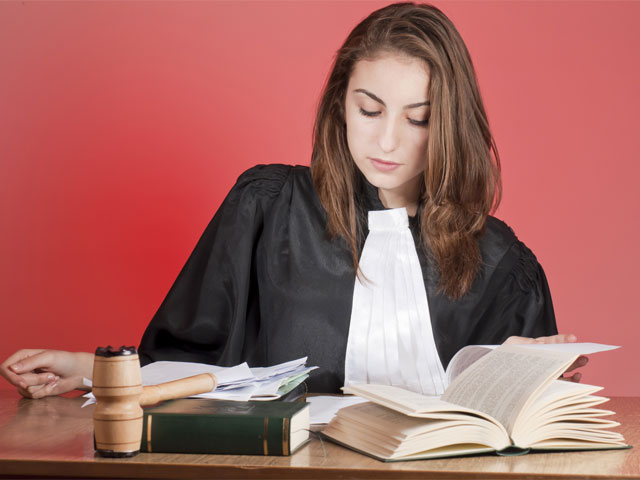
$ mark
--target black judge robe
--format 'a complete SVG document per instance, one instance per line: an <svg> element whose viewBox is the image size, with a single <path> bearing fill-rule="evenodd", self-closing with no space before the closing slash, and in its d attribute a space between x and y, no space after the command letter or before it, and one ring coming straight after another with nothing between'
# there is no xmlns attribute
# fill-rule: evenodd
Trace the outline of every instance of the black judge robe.
<svg viewBox="0 0 640 480"><path fill-rule="evenodd" d="M142 337L139 351L142 364L163 360L187 361L229 366L246 361L252 366L268 366L306 356L309 364L320 366L306 382L310 392L338 392L344 381L344 365L355 277L351 253L342 239L328 239L326 232L326 215L315 192L309 168L301 166L264 165L254 167L242 174L203 234L189 259ZM512 335L533 337L556 334L555 316L545 275L532 252L519 240L505 223L489 216L486 231L480 240L482 268L471 289L462 299L455 301L438 292L438 281L432 266L421 248L417 249L424 276L436 346L444 368L458 350L469 344L499 344ZM358 199L362 217L366 219L366 211L383 209L376 189L361 176ZM410 218L410 228L416 242L419 230L419 218Z"/></svg>

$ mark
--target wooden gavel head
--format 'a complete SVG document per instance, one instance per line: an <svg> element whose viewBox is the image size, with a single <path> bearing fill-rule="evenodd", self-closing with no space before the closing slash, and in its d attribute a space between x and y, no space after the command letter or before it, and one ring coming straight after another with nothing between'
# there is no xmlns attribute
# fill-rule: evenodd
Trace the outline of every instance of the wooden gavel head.
<svg viewBox="0 0 640 480"><path fill-rule="evenodd" d="M142 387L139 358L135 347L121 347L117 349L110 346L96 348L93 371L93 393L96 399L96 406L94 412L94 435L96 452L104 457L130 457L139 453L143 426L143 412L141 406L154 404L160 401L189 396L214 390L217 383L215 376L211 374L203 374L158 385Z"/></svg>

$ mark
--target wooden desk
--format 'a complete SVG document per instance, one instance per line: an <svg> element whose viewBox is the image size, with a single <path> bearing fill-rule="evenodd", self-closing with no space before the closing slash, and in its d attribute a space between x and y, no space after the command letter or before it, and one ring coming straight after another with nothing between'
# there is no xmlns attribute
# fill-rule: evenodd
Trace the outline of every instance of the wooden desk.
<svg viewBox="0 0 640 480"><path fill-rule="evenodd" d="M490 456L394 463L383 463L327 442L322 443L315 438L292 457L163 454L142 454L130 459L104 459L94 455L92 431L92 407L80 409L83 399L54 397L42 400L25 400L13 391L1 391L0 396L0 478L19 475L30 476L138 478L408 478L472 479L497 478L537 479L542 478L582 479L589 478L640 478L640 448L612 451L533 454L515 457ZM629 444L640 446L640 397L620 397L611 399L608 406L617 413L616 419L623 424L619 429Z"/></svg>

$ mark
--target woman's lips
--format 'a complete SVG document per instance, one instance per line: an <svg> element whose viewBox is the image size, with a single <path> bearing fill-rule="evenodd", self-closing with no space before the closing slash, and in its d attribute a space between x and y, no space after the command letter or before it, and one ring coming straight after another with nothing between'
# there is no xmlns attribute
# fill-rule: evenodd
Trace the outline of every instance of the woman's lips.
<svg viewBox="0 0 640 480"><path fill-rule="evenodd" d="M399 167L401 164L396 163L382 160L383 159L373 158L369 157L370 161L377 170L385 172L391 171Z"/></svg>

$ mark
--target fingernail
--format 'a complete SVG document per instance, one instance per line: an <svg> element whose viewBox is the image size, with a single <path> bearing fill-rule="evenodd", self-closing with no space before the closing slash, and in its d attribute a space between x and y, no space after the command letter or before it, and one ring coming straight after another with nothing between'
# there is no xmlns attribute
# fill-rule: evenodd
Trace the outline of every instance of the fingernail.
<svg viewBox="0 0 640 480"><path fill-rule="evenodd" d="M574 342L578 339L577 338L575 335L571 334L567 337L567 340L570 342Z"/></svg>
<svg viewBox="0 0 640 480"><path fill-rule="evenodd" d="M53 382L53 383L48 384L47 388L51 391L54 390L57 385L57 382Z"/></svg>
<svg viewBox="0 0 640 480"><path fill-rule="evenodd" d="M19 382L19 387L26 390L27 386L26 382L22 381Z"/></svg>
<svg viewBox="0 0 640 480"><path fill-rule="evenodd" d="M10 369L16 373L21 370L22 366L22 364L21 363L17 363L10 366Z"/></svg>
<svg viewBox="0 0 640 480"><path fill-rule="evenodd" d="M48 382L50 382L54 380L55 380L56 377L52 374L48 374L50 375L46 375L48 376L46 377Z"/></svg>

